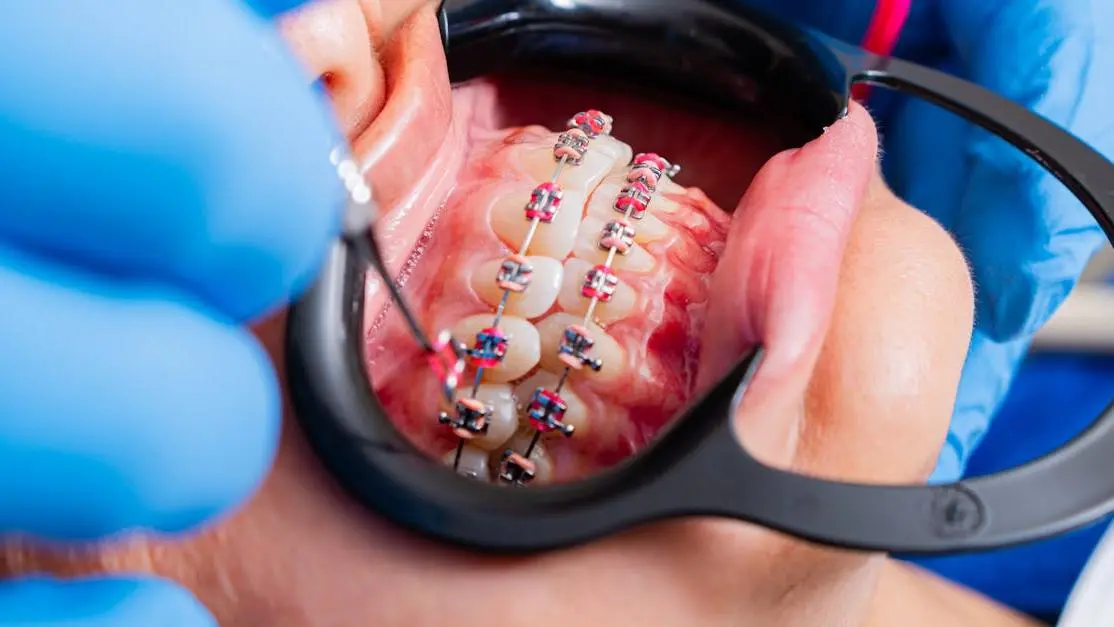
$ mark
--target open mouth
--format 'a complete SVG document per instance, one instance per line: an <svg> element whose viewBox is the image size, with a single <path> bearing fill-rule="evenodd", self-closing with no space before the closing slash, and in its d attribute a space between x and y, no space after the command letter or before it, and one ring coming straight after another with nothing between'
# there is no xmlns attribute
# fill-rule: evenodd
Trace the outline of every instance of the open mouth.
<svg viewBox="0 0 1114 627"><path fill-rule="evenodd" d="M367 284L366 358L375 391L402 431L422 450L466 475L489 482L508 478L508 456L525 455L532 483L572 480L607 467L643 448L695 394L702 352L713 333L704 327L708 305L717 298L710 281L720 263L734 208L768 158L791 145L776 123L756 119L732 120L689 104L675 105L654 93L570 83L538 73L487 77L451 87L435 19L426 13L412 19L382 53L388 92L379 115L352 138L355 151L367 164L385 214L377 227L387 261L430 333L448 329L471 353L454 408L439 402L439 380L388 300L377 276ZM614 120L612 131L592 138L578 163L560 162L558 146L571 115L598 109ZM538 220L538 189L549 181L561 187L560 209ZM809 184L807 166L778 178L778 187ZM483 413L482 429L462 429L463 412ZM683 166L675 179L651 164ZM641 183L641 199L631 208L632 187ZM765 198L778 194L775 190L757 190ZM638 178L651 170L653 181Z"/></svg>

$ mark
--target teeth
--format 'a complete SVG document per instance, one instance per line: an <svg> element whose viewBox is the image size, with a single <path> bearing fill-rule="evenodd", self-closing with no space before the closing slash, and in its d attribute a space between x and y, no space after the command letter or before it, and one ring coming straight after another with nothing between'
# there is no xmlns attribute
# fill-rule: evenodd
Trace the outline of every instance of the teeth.
<svg viewBox="0 0 1114 627"><path fill-rule="evenodd" d="M591 141L579 166L568 164L563 168L560 178L561 185L564 189L585 192L594 188L615 166L622 151L617 147L606 142L600 142L602 136ZM523 169L534 181L549 181L553 175L557 162L554 158L552 144L542 148L531 148L526 150L522 157Z"/></svg>
<svg viewBox="0 0 1114 627"><path fill-rule="evenodd" d="M487 482L491 481L492 477L489 452L466 444L461 451L460 462L456 469L457 473ZM456 456L456 451L455 447L443 456L442 461L452 469Z"/></svg>
<svg viewBox="0 0 1114 627"><path fill-rule="evenodd" d="M487 431L482 435L477 435L470 440L468 446L489 451L498 450L513 436L518 426L518 418L516 401L514 393L510 385L504 384L481 384L475 395L475 399L488 405L492 410ZM457 390L456 398L471 397L471 385Z"/></svg>
<svg viewBox="0 0 1114 627"><path fill-rule="evenodd" d="M594 191L587 204L586 215L605 222L622 217L622 213L616 211L614 207L615 201L626 181L626 169L610 176ZM631 221L636 231L635 242L644 243L661 239L670 236L672 231L665 223L653 214L668 209L668 205L675 203L656 194L642 220Z"/></svg>
<svg viewBox="0 0 1114 627"><path fill-rule="evenodd" d="M539 442L534 447L528 459L536 465L535 476L532 485L547 483L552 479L553 471L553 463L544 442ZM520 454L524 454L532 440L532 433L518 433L510 440L505 448L509 448ZM501 458L502 450L495 455L496 466Z"/></svg>
<svg viewBox="0 0 1114 627"><path fill-rule="evenodd" d="M588 355L602 361L602 369L597 372L589 368L583 368L572 371L571 377L583 377L604 382L616 380L625 368L625 352L619 344L596 324L587 325L591 337L595 342ZM572 325L583 325L583 318L569 313L556 313L539 322L537 328L541 341L540 363L543 369L558 373L565 371L565 364L560 358L558 351L566 328Z"/></svg>
<svg viewBox="0 0 1114 627"><path fill-rule="evenodd" d="M530 256L525 258L532 269L529 284L522 292L512 292L507 302L506 313L530 319L538 317L549 311L555 302L562 286L563 268L559 261L550 257ZM504 296L504 290L495 282L504 260L500 259L487 262L478 266L473 272L471 283L477 295L485 302L493 307L497 306Z"/></svg>
<svg viewBox="0 0 1114 627"><path fill-rule="evenodd" d="M617 139L611 135L602 135L593 140L589 150L598 150L611 156L612 162L611 172L626 172L627 166L631 161L633 157L633 151L630 145Z"/></svg>
<svg viewBox="0 0 1114 627"><path fill-rule="evenodd" d="M524 376L540 362L540 339L538 330L528 321L516 316L503 316L498 328L507 338L506 354L498 364L484 369L483 380L491 382L504 383ZM491 313L470 316L463 319L453 328L453 336L461 340L470 348L475 348L475 338L479 332L491 326L493 317Z"/></svg>
<svg viewBox="0 0 1114 627"><path fill-rule="evenodd" d="M564 259L572 251L577 235L578 228L584 209L585 193L564 188L560 208L551 223L538 223L527 252L534 255ZM491 205L490 216L492 227L497 236L514 251L518 251L531 228L531 221L526 217L525 206L529 202L531 191L518 191L502 196Z"/></svg>
<svg viewBox="0 0 1114 627"><path fill-rule="evenodd" d="M572 254L577 257L589 261L594 265L604 263L608 256L608 251L599 247L599 240L607 222L593 216L588 216L582 221ZM612 268L636 272L650 272L655 268L656 261L650 253L636 243L626 254L615 256L611 264ZM633 225L637 234L642 221L634 221ZM622 217L617 212L615 216Z"/></svg>
<svg viewBox="0 0 1114 627"><path fill-rule="evenodd" d="M558 393L567 406L565 414L560 422L575 427L574 438L582 438L588 433L589 425L587 408L582 399L566 384L561 389ZM539 371L515 387L514 395L520 406L526 407L530 402L535 390L540 387L552 391L556 391L560 376L544 370ZM559 435L556 431L548 433L550 437Z"/></svg>
<svg viewBox="0 0 1114 627"><path fill-rule="evenodd" d="M587 311L590 300L580 294L585 275L595 264L581 259L571 258L565 262L563 280L557 302L564 311L582 317ZM606 324L627 317L635 307L637 296L631 287L621 281L609 301L598 303L593 314L596 321Z"/></svg>

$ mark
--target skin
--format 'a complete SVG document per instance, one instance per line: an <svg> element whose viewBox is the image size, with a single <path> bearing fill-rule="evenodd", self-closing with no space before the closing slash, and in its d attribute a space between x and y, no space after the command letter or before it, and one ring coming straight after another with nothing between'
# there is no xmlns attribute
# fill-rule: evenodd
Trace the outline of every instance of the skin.
<svg viewBox="0 0 1114 627"><path fill-rule="evenodd" d="M436 545L406 534L361 509L342 494L307 448L286 404L280 453L264 486L244 508L193 537L174 539L140 536L93 548L47 547L22 538L6 538L0 557L0 577L45 571L66 575L143 571L175 579L194 591L226 627L338 627L362 625L616 624L769 625L1026 625L1034 623L982 598L887 557L822 549L739 523L697 520L652 525L571 550L530 558L490 558ZM877 138L867 113L858 107L842 126L801 152L782 153L766 166L741 202L729 238L738 244L795 226L827 239L768 259L748 248L748 256L721 261L759 283L763 272L799 273L806 285L786 296L760 289L732 290L709 313L723 334L703 357L706 374L759 338L793 337L782 342L735 419L744 443L765 462L830 477L889 483L924 481L946 432L972 323L973 295L966 263L946 231L888 191L875 166ZM451 114L451 102L435 90L397 89L423 59L407 54L408 46L432 46L436 32L427 11L410 16L412 2L335 0L314 6L284 21L284 31L314 77L328 75L337 114L358 152L391 173L379 191L386 207L399 205L442 142ZM779 223L769 209L793 195L783 185L802 162L849 168L836 195L847 202L818 222ZM283 313L254 326L283 374ZM396 207L388 217L395 240L403 243L423 222ZM712 281L726 285L731 275L721 272ZM793 258L788 271L772 260ZM418 73L444 72L431 64Z"/></svg>

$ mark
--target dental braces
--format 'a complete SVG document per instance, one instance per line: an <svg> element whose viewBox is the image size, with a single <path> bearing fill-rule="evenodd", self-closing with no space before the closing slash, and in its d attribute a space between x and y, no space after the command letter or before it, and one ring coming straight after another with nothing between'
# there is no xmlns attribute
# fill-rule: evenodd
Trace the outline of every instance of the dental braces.
<svg viewBox="0 0 1114 627"><path fill-rule="evenodd" d="M580 295L590 299L582 323L567 326L558 350L565 369L553 391L540 387L535 390L527 407L527 417L535 431L525 451L521 454L507 448L502 455L499 477L502 481L520 486L528 484L536 476L536 465L529 459L544 433L557 432L569 438L573 435L574 427L561 422L569 406L559 395L572 371L587 368L597 372L602 369L602 361L587 354L595 344L588 329L598 304L610 301L619 283L618 277L611 269L617 255L626 255L634 245L635 230L630 221L643 219L663 175L673 179L680 171L680 167L653 153L640 153L635 157L625 185L612 206L623 217L608 222L603 228L598 241L600 249L608 251L605 261L586 272Z"/></svg>
<svg viewBox="0 0 1114 627"><path fill-rule="evenodd" d="M563 192L558 182L566 166L580 166L593 138L610 134L613 122L611 117L597 110L590 110L576 114L568 121L566 130L560 134L553 148L556 165L550 180L539 184L532 192L524 210L530 225L517 252L507 256L500 265L495 278L496 284L503 292L491 325L479 331L471 348L456 340L447 332L442 332L435 347L436 354L429 364L441 383L442 394L452 410L439 412L438 423L450 427L459 440L454 454L453 469L458 473L464 447L468 441L487 433L494 408L476 398L482 381L484 370L498 366L507 355L510 339L499 327L511 295L525 291L529 286L534 270L526 256L540 226L554 221L561 207ZM457 387L470 359L476 369L470 396L453 401ZM522 477L533 477L535 470L528 458L531 450L522 461ZM574 428L551 420L550 426L571 437ZM567 409L562 400L553 393L553 406ZM507 451L504 458L514 453Z"/></svg>

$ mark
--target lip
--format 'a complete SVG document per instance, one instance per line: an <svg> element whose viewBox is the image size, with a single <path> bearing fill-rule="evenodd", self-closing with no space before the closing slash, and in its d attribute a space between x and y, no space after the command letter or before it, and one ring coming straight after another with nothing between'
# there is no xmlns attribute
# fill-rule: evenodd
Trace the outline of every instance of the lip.
<svg viewBox="0 0 1114 627"><path fill-rule="evenodd" d="M447 141L452 129L452 106L447 67L436 16L432 10L423 10L415 13L399 26L380 51L386 90L384 108L368 127L353 140L353 152L360 159L383 212L376 226L385 258L392 272L397 273L418 242L425 227L433 217L438 204L427 200L445 195L461 159L451 148L453 142ZM385 301L385 293L377 277L367 284L368 311L377 311Z"/></svg>
<svg viewBox="0 0 1114 627"><path fill-rule="evenodd" d="M385 208L394 208L402 200L429 167L430 161L444 143L451 124L452 110L447 69L435 16L431 11L419 11L403 23L382 49L380 55L386 80L385 104L380 114L353 142L353 150L363 161L374 180L379 203Z"/></svg>

